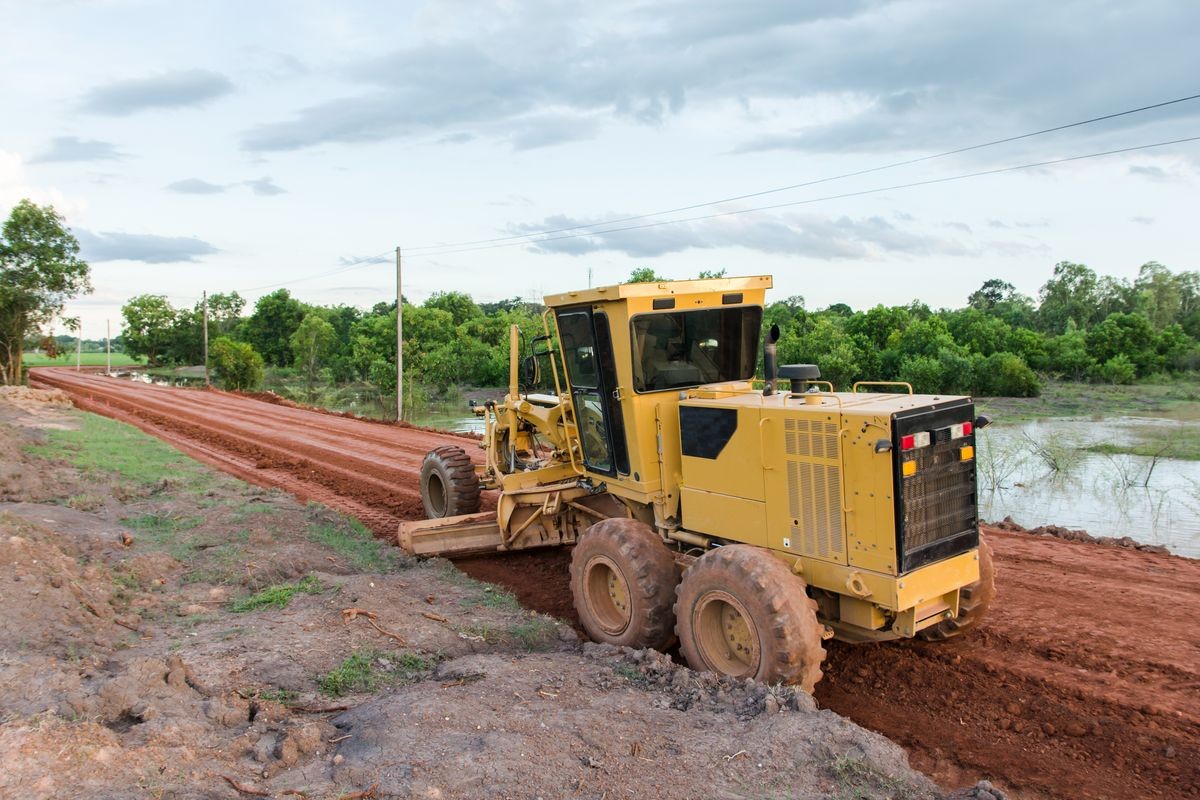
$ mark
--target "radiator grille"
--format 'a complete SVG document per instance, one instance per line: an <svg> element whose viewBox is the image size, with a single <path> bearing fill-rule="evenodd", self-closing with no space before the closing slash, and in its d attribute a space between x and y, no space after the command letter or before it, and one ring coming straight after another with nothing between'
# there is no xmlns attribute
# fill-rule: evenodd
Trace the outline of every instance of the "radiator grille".
<svg viewBox="0 0 1200 800"><path fill-rule="evenodd" d="M951 440L934 435L932 444L914 451L918 469L913 476L901 479L900 506L902 511L899 529L902 570L908 570L927 562L950 556L977 545L977 506L975 461L960 459L960 447L974 444L974 437ZM904 432L930 430L930 426L944 424L946 419L923 420L918 417L905 421ZM912 457L912 453L903 455L905 460ZM897 458L897 469L903 459Z"/></svg>
<svg viewBox="0 0 1200 800"><path fill-rule="evenodd" d="M842 503L842 480L838 449L839 430L836 423L821 420L787 419L785 423L785 445L789 500L789 512L793 522L791 526L791 549L823 559L840 559L844 551Z"/></svg>

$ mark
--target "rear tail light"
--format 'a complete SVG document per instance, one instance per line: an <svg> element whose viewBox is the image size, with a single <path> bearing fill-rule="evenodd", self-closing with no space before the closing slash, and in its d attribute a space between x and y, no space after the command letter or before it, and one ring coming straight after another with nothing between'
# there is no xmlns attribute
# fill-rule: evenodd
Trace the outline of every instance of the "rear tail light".
<svg viewBox="0 0 1200 800"><path fill-rule="evenodd" d="M927 431L902 436L900 442L900 448L903 451L929 446L931 440L929 431Z"/></svg>
<svg viewBox="0 0 1200 800"><path fill-rule="evenodd" d="M950 426L950 439L956 439L971 435L973 432L973 423L969 422L966 422Z"/></svg>

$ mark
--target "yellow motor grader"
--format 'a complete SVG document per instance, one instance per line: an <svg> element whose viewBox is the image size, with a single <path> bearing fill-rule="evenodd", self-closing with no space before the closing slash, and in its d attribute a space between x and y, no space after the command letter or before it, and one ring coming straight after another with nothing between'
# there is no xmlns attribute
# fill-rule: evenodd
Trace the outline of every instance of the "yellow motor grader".
<svg viewBox="0 0 1200 800"><path fill-rule="evenodd" d="M815 365L776 365L774 326L763 345L764 387L754 389L768 276L616 285L547 296L543 335L532 341L523 360L515 327L510 340L510 384L505 399L476 408L485 420L484 463L476 466L460 447L441 447L427 454L420 476L427 520L401 524L398 542L412 554L450 556L572 544L571 588L580 623L593 640L635 647L667 648L676 641L692 668L812 688L821 675L825 638L875 642L908 636L940 641L962 634L980 622L995 591L989 547L979 539L973 431L987 424L968 397L917 395L905 384L858 383L847 393L821 380ZM481 489L498 490L496 511L479 513ZM553 394L528 390L537 380L553 384Z"/></svg>

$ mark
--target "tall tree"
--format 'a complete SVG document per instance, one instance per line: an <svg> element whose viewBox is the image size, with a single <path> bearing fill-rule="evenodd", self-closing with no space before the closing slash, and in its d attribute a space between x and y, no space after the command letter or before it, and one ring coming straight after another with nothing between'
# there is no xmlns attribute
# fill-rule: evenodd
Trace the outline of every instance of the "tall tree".
<svg viewBox="0 0 1200 800"><path fill-rule="evenodd" d="M15 206L0 230L0 384L15 384L21 381L22 344L26 336L38 330L61 312L67 299L91 291L89 264L79 258L79 243L65 224L64 218L51 206L41 207L24 198Z"/></svg>
<svg viewBox="0 0 1200 800"><path fill-rule="evenodd" d="M251 344L267 364L274 366L287 366L294 360L290 345L290 339L306 315L306 307L291 296L287 289L280 289L262 297L257 301L254 312L242 325L241 337Z"/></svg>
<svg viewBox="0 0 1200 800"><path fill-rule="evenodd" d="M304 373L309 402L313 399L316 379L327 357L332 353L337 342L337 337L334 327L316 312L307 314L290 338L290 344L295 360L295 365Z"/></svg>
<svg viewBox="0 0 1200 800"><path fill-rule="evenodd" d="M127 353L134 356L144 355L152 367L159 364L165 350L169 345L172 339L177 318L177 312L163 295L143 294L130 299L122 308L121 312L125 322L124 335Z"/></svg>
<svg viewBox="0 0 1200 800"><path fill-rule="evenodd" d="M1073 321L1078 328L1086 329L1092 321L1098 318L1099 294L1099 281L1095 272L1085 265L1064 261L1055 265L1052 278L1040 290L1041 303L1038 313L1039 321L1045 331L1056 334L1064 332L1069 321Z"/></svg>

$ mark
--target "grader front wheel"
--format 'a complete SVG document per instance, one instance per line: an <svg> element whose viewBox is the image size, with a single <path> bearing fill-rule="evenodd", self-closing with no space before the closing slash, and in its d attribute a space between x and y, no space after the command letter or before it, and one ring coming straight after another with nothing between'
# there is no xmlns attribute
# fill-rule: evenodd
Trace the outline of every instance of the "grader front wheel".
<svg viewBox="0 0 1200 800"><path fill-rule="evenodd" d="M632 519L614 518L592 524L581 536L572 554L570 583L576 610L585 630L594 641L638 648L664 649L673 642L675 621L672 606L677 574L672 554L657 535L645 524Z"/></svg>
<svg viewBox="0 0 1200 800"><path fill-rule="evenodd" d="M433 449L425 456L420 473L420 489L426 518L435 519L479 512L481 497L480 483L470 458L462 448L450 444Z"/></svg>
<svg viewBox="0 0 1200 800"><path fill-rule="evenodd" d="M815 602L806 595L806 584L783 563L764 550L750 545L731 545L708 552L689 568L677 590L676 615L681 651L692 668L772 683L794 684L810 694L822 675L820 666L825 656Z"/></svg>

